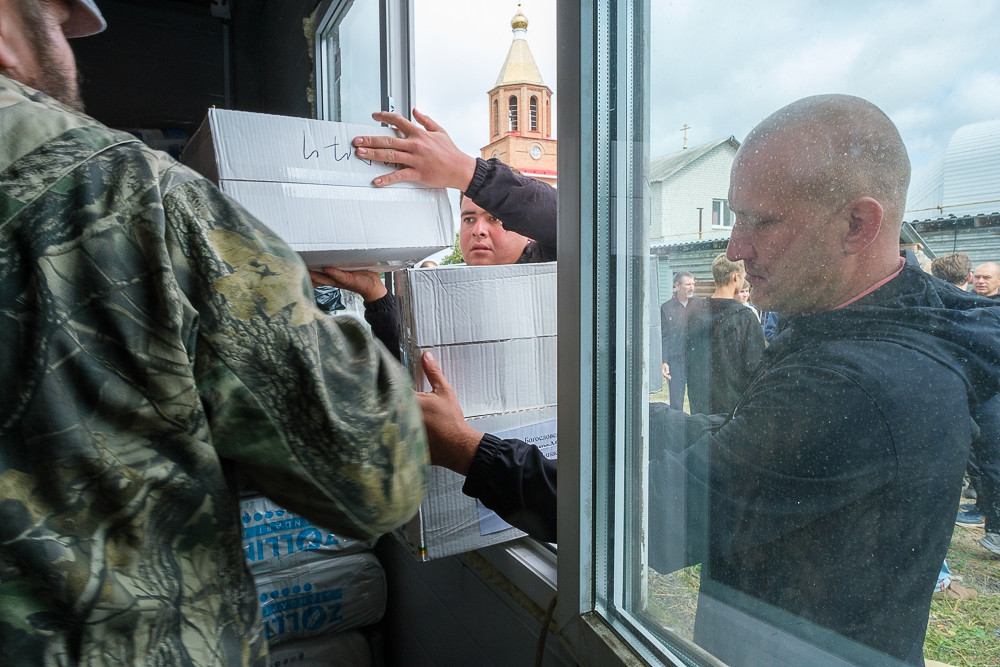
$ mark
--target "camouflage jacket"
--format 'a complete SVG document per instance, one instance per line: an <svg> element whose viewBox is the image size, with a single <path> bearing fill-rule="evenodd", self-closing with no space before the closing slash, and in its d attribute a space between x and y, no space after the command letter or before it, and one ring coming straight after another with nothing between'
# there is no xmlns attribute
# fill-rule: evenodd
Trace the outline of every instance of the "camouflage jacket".
<svg viewBox="0 0 1000 667"><path fill-rule="evenodd" d="M258 603L241 549L235 477L241 476L282 505L344 534L367 539L387 531L414 515L426 487L427 451L419 410L403 370L356 321L325 316L314 307L307 272L295 253L212 184L164 155L5 77L0 77L0 339L0 598L0 651L19 664L262 664L266 658Z"/></svg>

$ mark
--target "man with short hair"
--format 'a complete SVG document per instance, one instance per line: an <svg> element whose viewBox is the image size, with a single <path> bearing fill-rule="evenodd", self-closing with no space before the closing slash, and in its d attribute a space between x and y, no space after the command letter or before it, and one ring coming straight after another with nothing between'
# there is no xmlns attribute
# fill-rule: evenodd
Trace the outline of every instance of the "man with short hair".
<svg viewBox="0 0 1000 667"><path fill-rule="evenodd" d="M931 263L931 274L965 291L972 278L972 270L971 261L967 254L960 252L937 256Z"/></svg>
<svg viewBox="0 0 1000 667"><path fill-rule="evenodd" d="M685 353L685 334L689 309L700 302L702 298L694 295L695 281L693 274L686 271L677 271L673 277L674 293L670 299L662 304L660 309L661 321L661 335L662 373L664 378L668 380L669 400L672 408L683 411L686 384Z"/></svg>
<svg viewBox="0 0 1000 667"><path fill-rule="evenodd" d="M976 293L982 296L994 299L1000 300L1000 264L993 262L986 262L976 267L973 277L973 288Z"/></svg>
<svg viewBox="0 0 1000 667"><path fill-rule="evenodd" d="M688 317L685 338L686 365L691 413L717 414L730 412L743 392L748 386L765 347L762 329L754 313L736 299L737 292L743 287L745 273L742 261L730 261L723 252L715 258L711 266L716 289L711 297L692 309Z"/></svg>
<svg viewBox="0 0 1000 667"><path fill-rule="evenodd" d="M651 524L650 564L662 572L690 562L702 562L697 640L726 662L741 663L751 644L776 664L807 664L795 641L765 641L771 631L782 631L863 664L887 659L920 664L932 589L948 547L973 430L968 406L985 402L1000 392L1000 310L927 276L911 254L899 256L899 237L909 176L909 160L897 130L885 114L866 100L842 95L825 95L802 99L772 114L754 129L740 147L732 167L729 201L736 218L726 256L744 262L758 307L779 312L785 324L769 346L750 386L724 421L650 407L651 454L650 487L655 496L677 468L685 472L689 487L688 559L672 560L672 526ZM707 532L697 528L705 513L711 518ZM765 622L742 625L746 617ZM740 623L741 633L726 632Z"/></svg>
<svg viewBox="0 0 1000 667"><path fill-rule="evenodd" d="M338 533L369 540L407 521L420 505L427 482L427 447L411 383L403 370L356 322L327 318L314 306L305 268L297 254L205 179L127 134L113 131L79 112L74 57L66 39L101 31L105 22L92 0L0 0L0 274L0 377L0 643L8 660L23 664L267 664L267 650L260 605L241 547L237 478L286 507ZM30 86L58 95L67 106Z"/></svg>

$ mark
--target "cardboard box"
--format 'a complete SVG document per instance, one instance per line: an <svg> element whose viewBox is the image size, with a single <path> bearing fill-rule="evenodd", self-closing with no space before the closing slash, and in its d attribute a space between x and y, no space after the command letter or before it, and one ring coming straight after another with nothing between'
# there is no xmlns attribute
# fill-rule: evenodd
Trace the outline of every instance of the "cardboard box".
<svg viewBox="0 0 1000 667"><path fill-rule="evenodd" d="M396 278L404 358L413 375L418 391L430 390L419 361L423 352L432 351L455 390L466 418L555 406L557 398L557 292L555 263L494 266L453 266L398 272Z"/></svg>
<svg viewBox="0 0 1000 667"><path fill-rule="evenodd" d="M376 557L370 553L365 552L334 557L255 577L267 640L271 645L350 630L378 622L384 614L386 603L386 582L384 570Z"/></svg>
<svg viewBox="0 0 1000 667"><path fill-rule="evenodd" d="M523 537L525 533L505 523L478 501L462 493L465 477L444 468L432 466L428 491L415 517L395 532L417 560L428 561L473 550ZM557 439L556 407L469 419L468 422L481 432L494 434L501 438L515 437L538 445L549 458L554 458L557 451Z"/></svg>
<svg viewBox="0 0 1000 667"><path fill-rule="evenodd" d="M241 499L242 546L252 575L256 577L265 573L286 569L334 556L370 549L374 546L374 541L363 541L335 534L329 530L313 524L303 517L281 507L268 498L261 496L249 496Z"/></svg>
<svg viewBox="0 0 1000 667"><path fill-rule="evenodd" d="M185 163L219 185L220 189L245 207L299 253L310 268L331 265L349 269L375 269L384 271L406 268L453 243L453 219L446 191L414 184L400 184L378 190L370 185L373 177L394 171L395 165L363 160L356 155L350 142L358 135L395 135L390 128L217 109L210 109L205 121L190 142L182 158Z"/></svg>
<svg viewBox="0 0 1000 667"><path fill-rule="evenodd" d="M419 359L429 349L436 357L454 389L467 421L480 431L527 440L537 427L544 431L533 437L550 444L549 451L555 455L557 382L557 291L555 263L491 266L451 266L395 273L404 357L419 390L430 390ZM509 526L475 500L462 494L464 476L433 466L427 494L416 517L396 532L419 560L430 560L512 540L525 534Z"/></svg>

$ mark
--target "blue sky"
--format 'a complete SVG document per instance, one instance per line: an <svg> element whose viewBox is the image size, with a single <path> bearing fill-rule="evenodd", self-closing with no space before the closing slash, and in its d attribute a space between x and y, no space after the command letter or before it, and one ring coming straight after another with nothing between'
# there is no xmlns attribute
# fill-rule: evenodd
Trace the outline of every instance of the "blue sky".
<svg viewBox="0 0 1000 667"><path fill-rule="evenodd" d="M989 0L763 0L751 3L734 0L653 0L652 39L651 157L681 150L681 126L687 123L689 147L734 134L740 140L761 119L783 105L807 95L833 92L860 95L880 106L898 125L916 170L944 150L953 132L962 125L1000 117L1000 62L995 43L1000 31L1000 2ZM494 84L511 40L510 19L517 10L517 2L450 0L416 0L416 106L443 124L463 151L476 155L487 140L487 92ZM545 83L555 90L554 103L558 105L554 0L523 0L521 9L529 19L528 40Z"/></svg>

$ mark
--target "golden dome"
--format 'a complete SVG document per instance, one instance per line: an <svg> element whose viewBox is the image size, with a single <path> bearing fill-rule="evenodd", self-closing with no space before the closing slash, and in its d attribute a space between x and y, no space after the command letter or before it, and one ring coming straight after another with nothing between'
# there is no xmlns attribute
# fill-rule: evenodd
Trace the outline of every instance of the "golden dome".
<svg viewBox="0 0 1000 667"><path fill-rule="evenodd" d="M512 19L511 24L512 29L527 29L528 21L525 15L519 11Z"/></svg>

